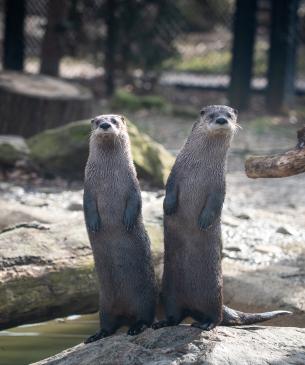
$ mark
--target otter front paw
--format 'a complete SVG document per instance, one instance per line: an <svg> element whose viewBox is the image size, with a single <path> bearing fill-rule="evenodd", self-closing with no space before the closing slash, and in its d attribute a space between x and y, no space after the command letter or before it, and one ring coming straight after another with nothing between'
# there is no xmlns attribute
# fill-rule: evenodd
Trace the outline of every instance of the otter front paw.
<svg viewBox="0 0 305 365"><path fill-rule="evenodd" d="M101 221L99 216L97 216L93 219L87 220L87 222L88 230L93 233L96 233L100 231L101 229Z"/></svg>
<svg viewBox="0 0 305 365"><path fill-rule="evenodd" d="M175 195L173 194L167 194L165 197L163 206L165 214L167 215L171 215L175 213L177 209L177 200Z"/></svg>
<svg viewBox="0 0 305 365"><path fill-rule="evenodd" d="M135 223L136 220L133 214L130 214L126 209L126 211L123 218L123 223L127 232L131 232L133 230Z"/></svg>
<svg viewBox="0 0 305 365"><path fill-rule="evenodd" d="M208 214L202 214L199 216L198 223L200 230L204 231L209 229L212 225L214 220L214 215Z"/></svg>

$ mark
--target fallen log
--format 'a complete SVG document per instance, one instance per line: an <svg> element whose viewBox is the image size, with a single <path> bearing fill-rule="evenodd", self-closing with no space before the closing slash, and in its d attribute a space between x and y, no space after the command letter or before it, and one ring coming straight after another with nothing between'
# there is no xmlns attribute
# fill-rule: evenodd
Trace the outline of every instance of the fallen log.
<svg viewBox="0 0 305 365"><path fill-rule="evenodd" d="M249 178L273 178L286 177L299 174L305 172L305 127L297 132L298 142L296 147L283 153L267 156L251 156L246 160L245 165L245 169L246 173Z"/></svg>

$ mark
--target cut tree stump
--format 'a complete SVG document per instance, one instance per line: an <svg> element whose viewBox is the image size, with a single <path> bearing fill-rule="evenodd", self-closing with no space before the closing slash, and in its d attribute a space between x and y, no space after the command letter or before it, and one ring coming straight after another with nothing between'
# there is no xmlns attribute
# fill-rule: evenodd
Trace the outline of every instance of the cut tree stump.
<svg viewBox="0 0 305 365"><path fill-rule="evenodd" d="M1 122L0 127L0 134L8 134L21 135L25 137L31 136L43 130L62 125L75 120L90 118L92 113L92 95L90 91L82 86L74 84L55 78L39 75L33 75L15 72L2 72L0 75L0 118Z"/></svg>
<svg viewBox="0 0 305 365"><path fill-rule="evenodd" d="M305 172L305 127L297 132L298 142L295 148L280 154L273 155L267 156L252 156L247 159L245 163L245 169L246 173L249 178L273 178L286 177L298 174Z"/></svg>

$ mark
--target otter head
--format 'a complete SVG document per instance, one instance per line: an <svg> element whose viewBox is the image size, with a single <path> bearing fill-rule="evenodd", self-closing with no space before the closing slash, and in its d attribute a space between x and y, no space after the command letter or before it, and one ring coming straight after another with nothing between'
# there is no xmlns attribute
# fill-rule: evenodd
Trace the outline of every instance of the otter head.
<svg viewBox="0 0 305 365"><path fill-rule="evenodd" d="M119 137L124 134L126 134L126 123L123 116L118 115L110 114L101 115L97 116L91 120L91 136L100 140L109 139L113 139Z"/></svg>
<svg viewBox="0 0 305 365"><path fill-rule="evenodd" d="M199 120L195 123L194 128L202 131L203 133L211 135L232 135L238 126L237 121L237 111L230 107L223 105L211 105L203 108L200 112Z"/></svg>

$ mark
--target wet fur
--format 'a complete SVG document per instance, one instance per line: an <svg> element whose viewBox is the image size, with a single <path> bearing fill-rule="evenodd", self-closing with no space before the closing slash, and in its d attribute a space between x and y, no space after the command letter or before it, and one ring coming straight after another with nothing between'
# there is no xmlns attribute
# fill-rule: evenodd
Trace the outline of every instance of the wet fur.
<svg viewBox="0 0 305 365"><path fill-rule="evenodd" d="M116 117L120 123L117 127L113 126L117 134L104 137L96 134L94 128L90 140L90 152L85 172L84 195L84 210L87 229L93 252L99 284L101 330L95 335L90 337L86 342L91 342L114 333L118 328L124 325L130 325L128 334L136 334L152 324L155 315L156 295L155 278L150 248L150 242L144 227L141 209L141 198L140 189L130 151L129 139L124 121Z"/></svg>
<svg viewBox="0 0 305 365"><path fill-rule="evenodd" d="M227 325L249 324L273 318L288 313L283 311L271 312L260 314L245 314L223 306L223 283L221 265L221 213L225 195L225 177L227 152L237 125L235 110L225 106L210 106L203 110L198 120L194 125L190 135L177 158L167 182L164 203L164 229L165 249L164 270L162 286L162 298L165 309L166 319L153 325L155 329L165 326L179 324L185 317L190 316L197 321L192 325L204 329L211 329L220 324ZM224 129L214 124L215 119L223 116L228 119L229 123Z"/></svg>

